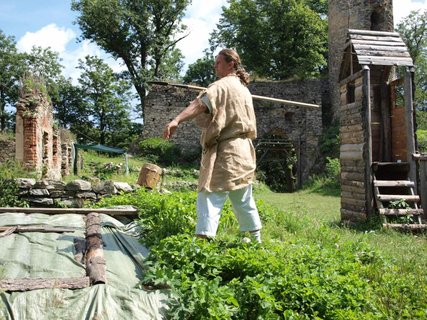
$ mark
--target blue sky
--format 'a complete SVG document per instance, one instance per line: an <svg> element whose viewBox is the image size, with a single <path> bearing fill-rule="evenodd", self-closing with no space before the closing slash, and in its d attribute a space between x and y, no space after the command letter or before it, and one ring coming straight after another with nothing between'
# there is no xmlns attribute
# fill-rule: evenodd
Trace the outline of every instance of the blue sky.
<svg viewBox="0 0 427 320"><path fill-rule="evenodd" d="M109 58L94 44L87 41L77 42L80 32L78 26L73 24L77 14L70 9L71 0L0 0L0 28L6 35L15 37L19 51L29 51L33 45L49 47L58 52L65 67L64 74L76 78L78 74L76 68L78 59L82 59L87 55L96 55L105 59L116 71L123 68L120 62ZM221 7L226 4L227 0L193 0L192 5L188 8L187 13L183 22L189 27L190 35L184 40L179 43L179 47L185 56L186 65L193 63L197 59L203 56L203 50L208 47L209 34L213 29L218 21L221 13ZM393 0L395 22L398 22L412 10L421 9L427 9L427 0Z"/></svg>

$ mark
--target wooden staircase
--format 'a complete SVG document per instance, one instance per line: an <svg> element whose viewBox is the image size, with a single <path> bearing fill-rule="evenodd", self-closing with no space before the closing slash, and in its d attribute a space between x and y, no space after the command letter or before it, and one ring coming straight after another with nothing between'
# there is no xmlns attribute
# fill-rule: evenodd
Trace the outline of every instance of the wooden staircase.
<svg viewBox="0 0 427 320"><path fill-rule="evenodd" d="M420 196L415 193L415 183L408 178L408 163L375 163L373 166L373 183L375 203L383 223L383 227L388 228L404 230L425 230L427 226L422 220L423 210L420 206Z"/></svg>

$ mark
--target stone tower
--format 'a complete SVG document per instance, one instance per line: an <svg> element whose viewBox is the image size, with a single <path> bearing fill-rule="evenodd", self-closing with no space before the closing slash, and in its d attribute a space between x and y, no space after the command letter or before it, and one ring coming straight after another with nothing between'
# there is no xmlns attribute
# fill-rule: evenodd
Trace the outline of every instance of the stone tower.
<svg viewBox="0 0 427 320"><path fill-rule="evenodd" d="M393 31L393 11L392 0L328 0L328 13L329 33L328 37L329 55L329 82L331 97L332 111L335 119L339 117L338 113L340 100L338 80L340 69L340 64L342 60L343 50L346 40L348 29L356 29L380 31Z"/></svg>

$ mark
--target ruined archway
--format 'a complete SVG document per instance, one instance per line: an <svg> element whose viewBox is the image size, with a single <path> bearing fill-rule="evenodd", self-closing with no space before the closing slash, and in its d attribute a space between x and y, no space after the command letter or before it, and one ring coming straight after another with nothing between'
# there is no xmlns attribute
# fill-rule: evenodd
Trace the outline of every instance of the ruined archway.
<svg viewBox="0 0 427 320"><path fill-rule="evenodd" d="M298 162L296 149L284 130L279 128L275 128L261 138L257 139L255 147L256 147L257 157L257 172L258 178L265 183L272 191L279 192L292 192L296 190L297 182L297 166Z"/></svg>

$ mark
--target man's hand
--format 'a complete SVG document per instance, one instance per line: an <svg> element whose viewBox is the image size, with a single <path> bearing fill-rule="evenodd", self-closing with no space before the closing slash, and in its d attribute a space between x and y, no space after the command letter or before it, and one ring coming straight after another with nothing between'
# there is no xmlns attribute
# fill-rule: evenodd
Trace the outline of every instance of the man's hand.
<svg viewBox="0 0 427 320"><path fill-rule="evenodd" d="M190 103L183 111L170 122L166 126L163 132L163 139L170 139L174 134L178 126L182 122L187 121L206 111L207 110L207 106L203 104L199 98L197 98L190 102Z"/></svg>
<svg viewBox="0 0 427 320"><path fill-rule="evenodd" d="M163 138L166 139L170 139L174 134L177 128L179 123L175 119L168 123L164 129L163 134Z"/></svg>

